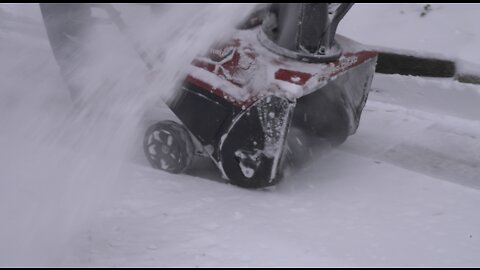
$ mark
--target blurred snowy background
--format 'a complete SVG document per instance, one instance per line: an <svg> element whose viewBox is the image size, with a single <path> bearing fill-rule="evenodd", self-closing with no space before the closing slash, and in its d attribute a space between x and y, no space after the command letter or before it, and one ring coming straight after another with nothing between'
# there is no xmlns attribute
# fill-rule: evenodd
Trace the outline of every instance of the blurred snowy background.
<svg viewBox="0 0 480 270"><path fill-rule="evenodd" d="M307 138L292 131L299 144L310 145L305 157L275 189L247 190L207 179L216 173L211 165L200 164L185 175L172 175L150 168L138 152L138 135L142 133L141 118L145 110L173 85L193 56L206 49L211 41L229 32L235 23L252 9L251 5L165 5L155 20L148 21L140 15L142 6L118 5L146 48L158 48L167 52L162 60L168 70L160 69L154 82L147 85L141 62L120 37L103 35L96 42L105 46L88 75L91 90L101 86L107 78L115 83L115 91L91 92L88 97L90 110L79 110L74 108L49 46L38 4L0 4L0 266L156 266L160 267L279 266L351 266L355 267L408 266L480 266L480 260L480 195L480 86L456 82L451 78L430 78L377 74L357 133L336 149L323 149ZM340 24L338 33L368 45L429 54L454 60L465 66L480 64L479 4L356 4Z"/></svg>

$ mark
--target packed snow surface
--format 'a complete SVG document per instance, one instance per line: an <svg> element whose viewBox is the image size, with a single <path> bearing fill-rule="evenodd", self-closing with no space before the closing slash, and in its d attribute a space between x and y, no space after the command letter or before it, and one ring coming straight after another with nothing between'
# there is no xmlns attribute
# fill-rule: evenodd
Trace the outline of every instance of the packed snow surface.
<svg viewBox="0 0 480 270"><path fill-rule="evenodd" d="M101 52L92 55L94 65L81 73L87 85L83 106L73 106L67 88L60 75L47 40L38 5L0 4L0 266L38 266L197 267L327 266L380 267L384 266L429 267L479 267L480 251L480 86L442 79L377 74L357 132L336 149L293 128L288 134L290 165L284 179L277 187L264 190L247 190L223 183L215 167L208 160L196 159L193 168L181 175L174 175L150 168L143 156L140 139L145 127L142 116L156 103L155 119L173 117L161 103L160 97L168 94L193 57L207 49L211 41L224 35L252 7L248 5L164 5L153 21L138 15L145 6L118 5L146 50L163 64L155 68L155 76L147 75L143 64L122 36L104 26L99 27L92 41ZM356 4L340 24L339 33L368 45L433 54L479 64L480 30L477 26L480 5L407 4L398 5Z"/></svg>

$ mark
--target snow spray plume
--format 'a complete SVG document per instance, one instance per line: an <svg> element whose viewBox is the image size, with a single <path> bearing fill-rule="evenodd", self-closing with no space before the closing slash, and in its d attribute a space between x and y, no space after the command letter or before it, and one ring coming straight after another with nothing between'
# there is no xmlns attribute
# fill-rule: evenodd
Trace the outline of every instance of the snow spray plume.
<svg viewBox="0 0 480 270"><path fill-rule="evenodd" d="M123 172L127 171L131 147L140 147L141 143L137 142L140 122L145 111L161 101L160 96L167 97L169 91L174 90L194 56L207 50L211 43L232 31L234 25L252 9L251 5L158 5L149 19L139 10L146 6L116 5L129 27L129 32L138 43L133 45L111 22L97 24L90 32L82 63L72 68L70 84L78 84L82 90L72 94L76 106L71 103L67 88L59 75L59 70L48 46L46 35L34 40L28 37L10 39L4 34L0 52L2 58L0 88L0 120L2 127L0 131L0 216L0 266L50 266L61 265L73 243L73 236L81 230L92 216L119 185ZM148 71L135 49L140 48L152 56L152 70ZM101 8L92 14L109 18ZM35 20L41 26L40 12L37 7ZM32 4L24 8L32 9ZM129 185L124 180L121 185Z"/></svg>

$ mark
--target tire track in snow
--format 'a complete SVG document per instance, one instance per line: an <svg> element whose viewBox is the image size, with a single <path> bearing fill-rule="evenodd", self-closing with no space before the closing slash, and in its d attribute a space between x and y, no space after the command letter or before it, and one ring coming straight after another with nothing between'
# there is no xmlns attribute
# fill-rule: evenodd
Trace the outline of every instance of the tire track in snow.
<svg viewBox="0 0 480 270"><path fill-rule="evenodd" d="M357 134L351 137L340 149L344 151L390 163L397 166L437 178L480 190L480 122L446 116L442 116L381 102L369 101L367 105Z"/></svg>

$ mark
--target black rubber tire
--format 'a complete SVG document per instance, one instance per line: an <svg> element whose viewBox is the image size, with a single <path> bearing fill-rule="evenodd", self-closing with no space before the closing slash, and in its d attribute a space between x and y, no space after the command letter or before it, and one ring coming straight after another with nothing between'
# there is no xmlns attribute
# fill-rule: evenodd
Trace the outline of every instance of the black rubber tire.
<svg viewBox="0 0 480 270"><path fill-rule="evenodd" d="M159 122L151 126L146 130L143 143L144 152L147 159L152 166L152 167L172 173L176 173L177 174L185 171L191 163L194 155L194 146L190 134L185 127L180 124L173 121L168 120Z"/></svg>

